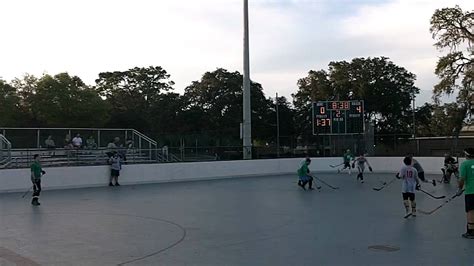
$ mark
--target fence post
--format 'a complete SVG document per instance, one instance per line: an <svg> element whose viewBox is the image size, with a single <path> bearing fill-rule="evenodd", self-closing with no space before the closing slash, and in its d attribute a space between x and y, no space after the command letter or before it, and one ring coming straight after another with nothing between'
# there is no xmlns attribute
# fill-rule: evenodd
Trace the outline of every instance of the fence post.
<svg viewBox="0 0 474 266"><path fill-rule="evenodd" d="M97 139L97 146L99 150L101 146L99 145L101 144L100 141L101 143L100 138L101 138L100 129L98 129L97 136L98 141Z"/></svg>
<svg viewBox="0 0 474 266"><path fill-rule="evenodd" d="M40 129L37 129L37 147L39 150L40 146Z"/></svg>

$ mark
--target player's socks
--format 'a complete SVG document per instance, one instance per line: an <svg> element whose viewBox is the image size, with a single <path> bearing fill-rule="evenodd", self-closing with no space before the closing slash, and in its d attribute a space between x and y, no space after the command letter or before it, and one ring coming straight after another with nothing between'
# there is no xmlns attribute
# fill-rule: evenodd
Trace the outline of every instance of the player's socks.
<svg viewBox="0 0 474 266"><path fill-rule="evenodd" d="M403 202L405 207L406 213L407 215L410 214L410 209L409 202L408 200L404 200Z"/></svg>

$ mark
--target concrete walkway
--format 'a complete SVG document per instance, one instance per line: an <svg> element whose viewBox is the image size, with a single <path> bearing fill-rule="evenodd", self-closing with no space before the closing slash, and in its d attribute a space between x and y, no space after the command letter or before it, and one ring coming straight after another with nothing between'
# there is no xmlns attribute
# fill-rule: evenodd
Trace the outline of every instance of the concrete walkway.
<svg viewBox="0 0 474 266"><path fill-rule="evenodd" d="M21 193L0 194L0 265L294 265L474 265L474 241L460 238L465 229L464 198L457 198L430 216L420 214L415 218L403 219L404 211L402 204L399 180L378 193L371 188L380 185L380 180L390 180L394 175L368 174L365 184L356 183L354 175L319 174L323 179L341 189L333 190L323 186L322 191L303 191L297 186L295 176L281 176L164 184L50 191L44 191L40 207L32 207L27 199L21 199ZM424 189L434 194L450 196L456 191L455 185L437 185L423 184ZM443 203L418 192L417 197L419 209L430 210Z"/></svg>

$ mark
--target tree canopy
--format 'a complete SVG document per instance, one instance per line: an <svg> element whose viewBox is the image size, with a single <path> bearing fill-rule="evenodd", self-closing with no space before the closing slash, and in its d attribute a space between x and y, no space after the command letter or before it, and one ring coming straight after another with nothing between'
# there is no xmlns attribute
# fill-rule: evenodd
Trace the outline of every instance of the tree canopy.
<svg viewBox="0 0 474 266"><path fill-rule="evenodd" d="M344 61L330 62L328 70L309 71L308 75L298 81L298 91L293 95L295 108L298 113L299 121L305 121L304 125L300 125L299 131L308 133L311 127L307 117L310 113L311 102L321 100L364 100L366 120L374 122L378 133L407 133L411 125L408 115L412 113L411 98L420 91L414 85L416 76L402 67L396 65L385 57L376 57L374 58L355 58L350 62Z"/></svg>
<svg viewBox="0 0 474 266"><path fill-rule="evenodd" d="M460 118L456 122L455 130L459 132L462 126L463 121L474 102L474 30L474 11L463 11L458 5L453 8L447 8L437 9L434 13L430 21L431 25L430 30L434 39L436 40L435 46L441 50L448 50L448 53L439 59L435 71L441 81L434 87L434 99L438 103L441 95L446 94L451 94L457 91L458 93L459 110L461 113Z"/></svg>

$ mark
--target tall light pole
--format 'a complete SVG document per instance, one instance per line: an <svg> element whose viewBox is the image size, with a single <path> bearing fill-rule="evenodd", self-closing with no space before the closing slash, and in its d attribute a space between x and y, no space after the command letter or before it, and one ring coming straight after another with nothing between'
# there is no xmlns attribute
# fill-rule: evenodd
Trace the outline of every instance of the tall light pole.
<svg viewBox="0 0 474 266"><path fill-rule="evenodd" d="M416 104L415 99L415 95L413 92L412 96L413 112L412 111L413 117L412 116L413 122L413 139L416 140L416 123L415 114Z"/></svg>
<svg viewBox="0 0 474 266"><path fill-rule="evenodd" d="M416 148L416 154L420 153L419 152L419 148L418 141L416 139L416 123L415 114L416 106L415 97L415 93L412 93L413 109L413 113L412 111L413 117L412 116L413 122L413 138L414 144Z"/></svg>
<svg viewBox="0 0 474 266"><path fill-rule="evenodd" d="M280 134L279 117L279 104L278 93L276 93L276 116L277 134L277 156L279 159L280 155Z"/></svg>
<svg viewBox="0 0 474 266"><path fill-rule="evenodd" d="M243 159L252 159L252 150L251 127L251 104L250 81L249 52L249 31L248 8L248 0L244 0L244 52L243 65L244 69L243 78L243 121L242 125L243 145Z"/></svg>

